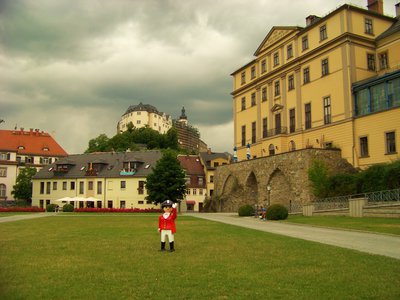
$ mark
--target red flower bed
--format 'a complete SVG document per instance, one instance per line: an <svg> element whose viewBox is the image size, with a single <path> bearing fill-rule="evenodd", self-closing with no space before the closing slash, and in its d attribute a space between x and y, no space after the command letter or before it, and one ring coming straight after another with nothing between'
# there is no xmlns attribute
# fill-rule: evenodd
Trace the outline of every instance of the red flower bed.
<svg viewBox="0 0 400 300"><path fill-rule="evenodd" d="M0 207L0 212L44 212L45 210L41 208L37 207Z"/></svg>
<svg viewBox="0 0 400 300"><path fill-rule="evenodd" d="M76 208L75 207L74 212L84 212L103 213L159 213L163 211L160 209L155 209L153 208L149 209L129 208Z"/></svg>

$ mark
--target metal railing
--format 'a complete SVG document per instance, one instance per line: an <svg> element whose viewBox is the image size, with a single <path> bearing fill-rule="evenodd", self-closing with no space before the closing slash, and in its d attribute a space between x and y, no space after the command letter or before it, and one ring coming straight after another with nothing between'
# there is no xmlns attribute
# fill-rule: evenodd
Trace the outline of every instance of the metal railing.
<svg viewBox="0 0 400 300"><path fill-rule="evenodd" d="M269 137L281 134L286 134L288 133L288 129L289 128L281 126L283 127L279 127L267 130L266 135L266 137Z"/></svg>
<svg viewBox="0 0 400 300"><path fill-rule="evenodd" d="M317 199L317 200L313 202L315 211L316 210L343 209L349 208L349 200L356 198L363 198L367 199L368 203L367 205L373 205L385 203L400 202L400 189L394 189L392 190L387 190L374 192L364 193L342 196L333 197Z"/></svg>

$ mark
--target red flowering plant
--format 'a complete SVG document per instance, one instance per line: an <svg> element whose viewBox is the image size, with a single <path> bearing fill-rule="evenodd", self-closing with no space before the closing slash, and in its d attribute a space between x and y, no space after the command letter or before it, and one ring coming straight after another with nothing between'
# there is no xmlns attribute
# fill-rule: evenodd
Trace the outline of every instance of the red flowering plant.
<svg viewBox="0 0 400 300"><path fill-rule="evenodd" d="M76 208L75 207L74 212L83 212L104 213L160 213L162 209L148 208L144 209L136 208Z"/></svg>

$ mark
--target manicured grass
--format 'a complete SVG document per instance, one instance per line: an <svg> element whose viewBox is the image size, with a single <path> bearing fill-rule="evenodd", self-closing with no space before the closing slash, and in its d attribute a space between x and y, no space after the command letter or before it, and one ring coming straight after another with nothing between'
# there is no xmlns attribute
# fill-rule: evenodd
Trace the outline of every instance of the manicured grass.
<svg viewBox="0 0 400 300"><path fill-rule="evenodd" d="M306 217L299 215L289 215L288 219L284 222L291 222L301 224L318 226L338 228L367 231L391 234L400 235L400 218L367 218L369 217L358 218L342 216L320 216Z"/></svg>
<svg viewBox="0 0 400 300"><path fill-rule="evenodd" d="M58 216L0 224L0 299L7 299L257 299L400 299L400 260L393 259L330 246L180 215L177 221L176 253L163 253L158 251L160 244L157 228L157 215L99 216Z"/></svg>

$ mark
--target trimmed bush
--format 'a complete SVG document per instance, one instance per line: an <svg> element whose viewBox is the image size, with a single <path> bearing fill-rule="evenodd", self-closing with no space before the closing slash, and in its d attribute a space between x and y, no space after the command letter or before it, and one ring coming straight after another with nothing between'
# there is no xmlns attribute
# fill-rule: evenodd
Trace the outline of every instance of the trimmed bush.
<svg viewBox="0 0 400 300"><path fill-rule="evenodd" d="M241 216L250 216L254 215L254 207L251 205L243 205L245 206L241 206L238 211L240 217Z"/></svg>
<svg viewBox="0 0 400 300"><path fill-rule="evenodd" d="M273 204L267 208L266 214L267 220L282 220L287 219L288 215L288 210L285 206L278 204Z"/></svg>
<svg viewBox="0 0 400 300"><path fill-rule="evenodd" d="M55 204L48 204L46 207L46 212L55 212L57 205Z"/></svg>
<svg viewBox="0 0 400 300"><path fill-rule="evenodd" d="M62 211L65 212L73 212L74 210L74 206L71 204L65 204L63 207Z"/></svg>

